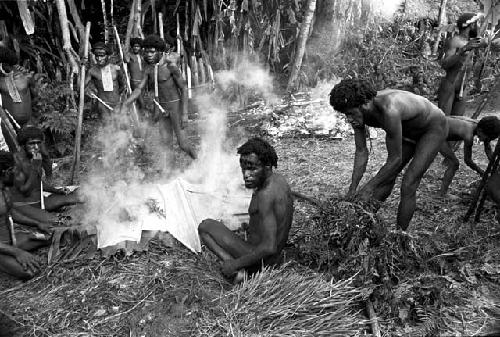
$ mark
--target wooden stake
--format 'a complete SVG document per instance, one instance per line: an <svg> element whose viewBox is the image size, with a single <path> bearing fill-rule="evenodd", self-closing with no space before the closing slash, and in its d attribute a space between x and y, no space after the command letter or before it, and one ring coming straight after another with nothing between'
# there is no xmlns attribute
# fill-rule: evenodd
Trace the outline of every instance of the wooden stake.
<svg viewBox="0 0 500 337"><path fill-rule="evenodd" d="M70 177L70 184L73 184L76 176L77 179L79 174L80 160L80 156L81 136L83 120L84 99L85 95L85 62L81 65L80 74L79 101L78 121L75 138L74 159ZM84 48L84 52L83 59L86 61L88 57L88 48L90 31L91 23L87 22L85 31Z"/></svg>
<svg viewBox="0 0 500 337"><path fill-rule="evenodd" d="M381 337L380 329L379 328L378 323L378 319L372 304L370 300L369 299L366 303L366 307L370 321L371 328L372 330L372 336L375 337Z"/></svg>
<svg viewBox="0 0 500 337"><path fill-rule="evenodd" d="M162 39L164 39L164 35L163 18L163 14L164 13L160 12L158 14L158 20L159 34Z"/></svg>
<svg viewBox="0 0 500 337"><path fill-rule="evenodd" d="M40 180L40 205L42 210L45 210L45 205L43 191L43 182L41 178Z"/></svg>
<svg viewBox="0 0 500 337"><path fill-rule="evenodd" d="M12 246L16 247L17 246L17 242L15 234L14 226L14 222L12 217L9 213L8 219L9 217L9 230Z"/></svg>
<svg viewBox="0 0 500 337"><path fill-rule="evenodd" d="M193 84L195 88L197 87L199 83L198 70L198 66L197 62L196 57L197 56L193 55L191 57L191 67L193 79Z"/></svg>

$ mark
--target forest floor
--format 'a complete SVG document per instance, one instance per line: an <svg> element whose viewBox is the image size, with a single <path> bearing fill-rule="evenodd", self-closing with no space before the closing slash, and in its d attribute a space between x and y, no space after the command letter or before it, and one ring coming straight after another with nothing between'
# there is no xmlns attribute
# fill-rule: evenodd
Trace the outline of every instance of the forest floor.
<svg viewBox="0 0 500 337"><path fill-rule="evenodd" d="M151 240L148 251L126 256L122 254L107 257L95 256L65 260L49 266L35 279L24 283L3 277L0 281L0 336L206 336L213 335L242 336L251 335L232 330L234 325L225 325L223 317L229 317L230 313L216 308L233 286L219 274L213 255L206 253L196 255L180 245L166 246L161 240ZM446 198L438 198L437 193L444 170L439 155L424 176L418 191L417 210L408 231L414 242L432 241L439 249L433 258L440 261L440 270L416 270L412 277L398 280L394 291L398 293L398 307L390 312L384 312L385 305L375 303L375 310L380 317L380 327L383 336L456 336L485 335L500 317L500 229L495 220L492 205L488 203L479 223L462 222L479 176L462 163ZM279 158L278 171L286 177L294 190L321 200L344 195L350 181L354 152L353 137L337 138L276 138L273 142ZM310 274L320 272L304 257L308 242L305 234L319 212L316 206L301 202L295 202L295 215L285 256L290 263L306 268L311 267ZM365 180L372 176L384 162L386 156L384 138L372 139L370 157ZM394 230L400 183L399 178L395 189L378 213L382 223ZM242 125L248 132L255 133L261 123L246 115L246 122ZM478 143L474 156L480 166L486 167L487 161ZM59 159L60 174L67 175L68 158ZM192 141L197 141L195 120L187 129ZM359 335L370 332L369 325L360 324ZM266 332L256 329L251 336L267 336ZM206 320L210 320L221 329L217 334ZM361 323L365 317L361 311L356 315ZM91 154L83 153L83 159L88 158ZM325 272L324 277L328 279L332 275ZM471 102L470 113L476 103ZM354 303L355 310L362 307Z"/></svg>

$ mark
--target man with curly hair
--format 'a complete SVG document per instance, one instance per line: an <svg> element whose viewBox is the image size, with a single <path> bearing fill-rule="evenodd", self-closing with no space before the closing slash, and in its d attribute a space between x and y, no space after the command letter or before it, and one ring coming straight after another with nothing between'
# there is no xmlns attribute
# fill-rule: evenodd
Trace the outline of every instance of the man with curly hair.
<svg viewBox="0 0 500 337"><path fill-rule="evenodd" d="M248 210L250 217L247 240L242 239L230 230L221 222L211 219L204 220L199 226L198 230L202 242L223 261L221 269L223 274L228 277L232 277L239 271L245 270L250 273L256 272L264 265L274 265L280 262L282 250L286 244L293 216L293 201L290 187L282 175L273 172L273 167L277 167L277 156L273 147L263 139L253 138L238 148L245 187L254 190ZM236 282L242 280L237 278Z"/></svg>
<svg viewBox="0 0 500 337"><path fill-rule="evenodd" d="M346 115L347 119L354 129L356 150L351 183L348 192L348 196L356 195L361 199L367 201L372 200L383 201L390 195L398 175L409 162L401 184L401 198L398 209L397 220L397 227L406 230L411 220L416 207L416 192L423 175L433 161L448 133L447 121L443 112L437 107L425 98L406 91L388 89L377 92L368 81L355 79L347 79L342 81L333 88L330 94L330 103L334 109ZM366 144L366 126L382 128L386 134L387 160L378 173L359 190L356 189L366 169L368 158L368 152Z"/></svg>
<svg viewBox="0 0 500 337"><path fill-rule="evenodd" d="M96 60L96 64L90 68L86 75L85 82L86 94L90 96L95 95L105 103L98 102L98 109L102 116L109 116L113 109L117 107L121 101L121 94L125 93L126 87L123 72L119 66L111 63L110 58L112 51L111 47L103 42L98 42L93 45L93 51Z"/></svg>
<svg viewBox="0 0 500 337"><path fill-rule="evenodd" d="M481 14L469 13L464 13L458 18L457 23L459 33L444 42L444 53L440 62L442 68L446 71L446 75L442 79L438 91L438 105L447 116L462 116L465 112L465 101L464 101L467 77L472 69L472 55L475 49L484 47L488 44L477 37L479 28L478 24Z"/></svg>
<svg viewBox="0 0 500 337"><path fill-rule="evenodd" d="M142 45L144 50L143 56L146 63L143 79L137 86L129 98L125 100L124 104L128 105L138 99L142 92L148 86L150 91L154 92L154 120L159 123L160 138L166 148L165 156L166 154L165 162L168 167L173 167L174 156L173 153L173 134L175 133L179 147L192 158L196 159L196 153L189 143L182 129L182 117L188 113L188 94L186 84L177 65L171 62L163 54L166 47L165 42L157 35L149 35L144 40Z"/></svg>

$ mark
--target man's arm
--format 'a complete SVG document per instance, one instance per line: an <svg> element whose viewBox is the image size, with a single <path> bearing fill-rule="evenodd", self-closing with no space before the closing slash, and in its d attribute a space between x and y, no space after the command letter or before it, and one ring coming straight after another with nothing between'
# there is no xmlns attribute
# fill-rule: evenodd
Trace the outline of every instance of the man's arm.
<svg viewBox="0 0 500 337"><path fill-rule="evenodd" d="M365 126L360 128L354 128L355 136L355 154L354 163L351 182L350 186L348 190L347 197L353 196L358 186L360 181L365 173L368 160L368 150L366 144L366 130Z"/></svg>
<svg viewBox="0 0 500 337"><path fill-rule="evenodd" d="M86 95L90 95L91 93L95 93L90 86L92 79L91 69L90 69L86 72L85 76L85 80L84 83L85 93Z"/></svg>
<svg viewBox="0 0 500 337"><path fill-rule="evenodd" d="M143 78L131 94L124 102L125 105L129 105L137 100L139 96L140 96L142 91L145 87L147 82L148 76L148 75L149 74L145 73Z"/></svg>
<svg viewBox="0 0 500 337"><path fill-rule="evenodd" d="M40 264L36 257L28 252L16 247L9 245L0 242L0 254L4 255L8 255L14 257L21 266L27 271L34 273L40 268Z"/></svg>
<svg viewBox="0 0 500 337"><path fill-rule="evenodd" d="M471 169L475 171L482 176L484 174L484 170L483 170L473 161L472 156L473 139L468 139L464 140L464 161Z"/></svg>
<svg viewBox="0 0 500 337"><path fill-rule="evenodd" d="M272 194L266 191L267 192L262 192L258 199L258 212L262 222L260 225L262 241L258 244L250 254L242 256L236 259L227 261L235 271L245 267L251 266L259 263L264 258L277 253L277 223L274 208L274 199Z"/></svg>
<svg viewBox="0 0 500 337"><path fill-rule="evenodd" d="M466 59L466 48L462 49L457 45L455 37L445 43L445 52L441 60L441 67L446 71L451 68L463 65Z"/></svg>
<svg viewBox="0 0 500 337"><path fill-rule="evenodd" d="M374 187L391 178L395 173L396 175L402 162L402 128L400 116L394 112L388 111L385 117L384 129L386 132L386 146L388 155L386 162L373 178L363 187L364 191L370 194Z"/></svg>
<svg viewBox="0 0 500 337"><path fill-rule="evenodd" d="M184 116L188 117L187 116L188 112L188 90L186 82L183 78L181 73L178 67L173 63L169 61L168 67L172 75L174 81L181 95L182 107L181 115L179 117L182 122Z"/></svg>

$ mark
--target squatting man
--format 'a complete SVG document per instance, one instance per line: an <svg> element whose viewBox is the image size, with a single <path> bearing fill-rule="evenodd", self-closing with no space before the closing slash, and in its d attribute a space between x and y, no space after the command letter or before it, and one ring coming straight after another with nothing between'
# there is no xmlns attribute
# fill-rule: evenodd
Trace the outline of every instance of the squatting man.
<svg viewBox="0 0 500 337"><path fill-rule="evenodd" d="M289 185L282 175L273 172L273 168L277 167L277 156L273 147L267 142L259 138L251 138L237 150L240 155L240 164L246 189L254 189L248 211L250 218L247 231L248 237L245 241L230 230L221 222L211 219L204 220L199 226L198 230L202 243L222 260L222 273L229 278L238 274L234 281L241 281L245 272L252 274L258 271L264 265L275 265L279 263L281 258L281 252L286 244L293 216L293 199Z"/></svg>

